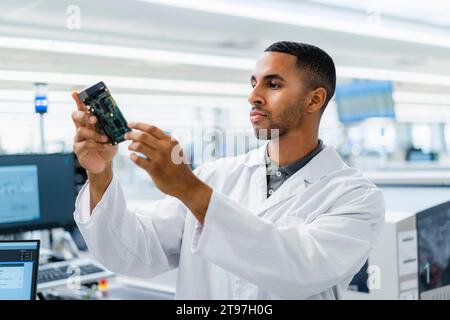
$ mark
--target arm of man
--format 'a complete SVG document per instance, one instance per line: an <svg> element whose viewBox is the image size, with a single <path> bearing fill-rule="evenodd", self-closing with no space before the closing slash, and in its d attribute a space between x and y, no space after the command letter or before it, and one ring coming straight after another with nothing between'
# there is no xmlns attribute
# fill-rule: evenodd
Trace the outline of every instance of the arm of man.
<svg viewBox="0 0 450 320"><path fill-rule="evenodd" d="M113 175L112 179L99 201L95 200L96 206L91 210L92 200L91 182L87 182L80 192L76 202L76 209L74 215L77 224L90 251L96 259L112 271L129 276L151 277L169 270L178 266L181 247L181 242L187 209L178 199L168 196L164 199L152 202L141 210L133 211L128 208L126 199L117 177Z"/></svg>

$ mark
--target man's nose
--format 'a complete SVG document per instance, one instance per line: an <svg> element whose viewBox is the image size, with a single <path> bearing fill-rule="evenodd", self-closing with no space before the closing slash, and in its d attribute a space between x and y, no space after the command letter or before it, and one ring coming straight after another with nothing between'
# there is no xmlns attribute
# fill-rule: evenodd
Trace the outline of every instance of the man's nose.
<svg viewBox="0 0 450 320"><path fill-rule="evenodd" d="M248 97L248 101L252 106L257 105L263 105L265 104L265 100L259 92L259 91L257 88L257 86L255 86L250 93Z"/></svg>

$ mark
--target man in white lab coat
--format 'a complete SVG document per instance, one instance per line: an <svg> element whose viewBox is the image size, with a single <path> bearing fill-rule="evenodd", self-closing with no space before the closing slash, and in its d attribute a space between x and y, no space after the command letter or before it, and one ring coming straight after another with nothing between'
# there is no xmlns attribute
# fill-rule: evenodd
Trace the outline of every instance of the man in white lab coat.
<svg viewBox="0 0 450 320"><path fill-rule="evenodd" d="M74 149L82 166L88 171L88 181L81 191L76 202L75 219L92 254L110 270L130 276L151 277L178 267L176 298L183 299L339 299L353 277L364 264L384 222L384 203L381 191L357 170L347 166L331 146L325 146L318 138L319 123L324 110L334 93L336 80L334 63L329 55L315 46L292 42L279 42L270 46L258 60L251 78L252 89L249 95L250 119L257 137L268 140L267 144L244 155L205 163L192 172L187 164L173 161L173 151L179 144L159 128L143 123L128 123L133 130L125 136L131 143L128 148L140 154L131 154L131 161L149 173L156 186L168 196L135 212L127 209L127 200L113 171L112 161L118 149L106 143L107 139L94 130L95 119L72 92L79 109L71 115L77 128Z"/></svg>

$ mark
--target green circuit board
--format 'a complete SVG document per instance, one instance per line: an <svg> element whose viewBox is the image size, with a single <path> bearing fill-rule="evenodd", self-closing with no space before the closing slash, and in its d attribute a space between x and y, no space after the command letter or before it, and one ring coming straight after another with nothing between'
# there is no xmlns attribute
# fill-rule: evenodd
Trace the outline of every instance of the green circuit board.
<svg viewBox="0 0 450 320"><path fill-rule="evenodd" d="M124 141L124 133L131 131L117 104L111 95L110 92L103 82L101 82L87 89L79 94L79 99L89 106L89 112L97 117L97 121L96 125L97 130L108 137L110 144L115 145Z"/></svg>

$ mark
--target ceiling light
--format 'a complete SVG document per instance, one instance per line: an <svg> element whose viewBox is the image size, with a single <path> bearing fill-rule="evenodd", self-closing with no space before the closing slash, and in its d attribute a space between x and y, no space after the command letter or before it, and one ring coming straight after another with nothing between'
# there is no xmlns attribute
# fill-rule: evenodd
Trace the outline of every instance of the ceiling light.
<svg viewBox="0 0 450 320"><path fill-rule="evenodd" d="M398 82L445 86L450 86L450 76L422 73L402 71L368 68L344 66L336 66L338 77L375 80L389 80Z"/></svg>
<svg viewBox="0 0 450 320"><path fill-rule="evenodd" d="M100 81L104 81L108 87L115 88L155 91L174 92L180 92L202 94L231 95L247 95L250 90L250 85L232 83L214 82L176 80L131 77L127 77L104 75L93 75L65 73L40 72L30 71L6 70L0 70L0 80L9 81L28 82L26 83L42 82L50 84L61 84L87 87Z"/></svg>
<svg viewBox="0 0 450 320"><path fill-rule="evenodd" d="M111 58L128 59L147 61L153 61L169 63L193 65L207 67L250 70L254 67L256 60L245 58L183 52L120 46L62 41L56 40L24 38L0 36L0 48L18 49L69 54L73 54L89 56L95 56Z"/></svg>
<svg viewBox="0 0 450 320"><path fill-rule="evenodd" d="M328 13L325 18L324 15L312 14L310 12L304 13L292 6L290 11L287 9L281 10L276 7L263 6L258 3L250 4L238 3L240 2L201 0L192 1L180 0L136 0L142 2L146 2L161 5L212 13L257 20L325 30L335 32L341 32L369 37L373 37L406 42L450 48L450 37L445 34L439 34L436 32L424 32L405 27L396 27L367 23L361 23L360 19L356 21L351 21L346 15L339 19L331 17Z"/></svg>

